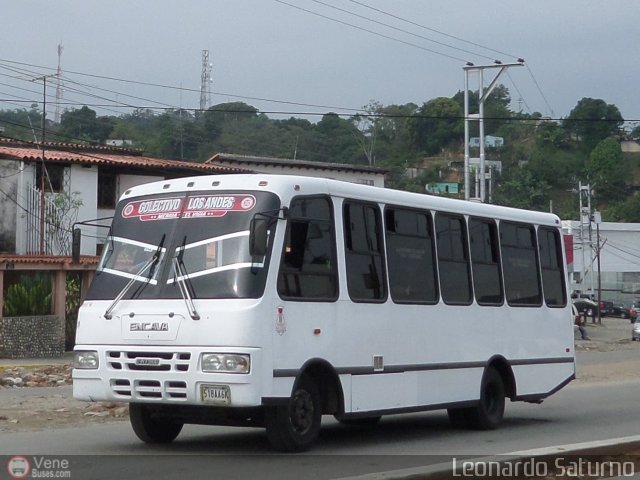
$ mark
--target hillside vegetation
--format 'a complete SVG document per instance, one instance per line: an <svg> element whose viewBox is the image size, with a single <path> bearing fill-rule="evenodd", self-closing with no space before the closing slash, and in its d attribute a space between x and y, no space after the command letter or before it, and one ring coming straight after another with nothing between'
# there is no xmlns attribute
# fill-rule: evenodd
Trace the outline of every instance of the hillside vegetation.
<svg viewBox="0 0 640 480"><path fill-rule="evenodd" d="M455 165L463 161L463 91L452 96L435 98L421 104L385 105L373 102L364 109L367 113L348 117L335 113L324 114L316 123L303 118L272 119L246 103L234 102L215 105L205 111L165 110L160 113L149 110L137 110L121 116L99 116L88 106L66 111L58 124L47 122L47 140L69 143L103 143L110 139L129 140L131 146L143 149L146 154L163 158L203 161L218 152L376 166L391 169L388 186L425 193L425 184L457 178ZM508 88L499 85L485 103L485 133L505 139L503 147L487 149L487 159L502 161L502 175L496 178L492 190L493 203L544 211L552 210L565 219L578 219L578 182L593 186L593 204L603 212L603 219L613 221L640 222L640 154L622 154L620 140L640 138L640 126L630 131L623 130L624 121L617 107L600 99L584 98L578 101L571 113L563 120L545 119L538 113L527 114L513 111ZM41 125L40 111L34 109L0 110L0 123L5 129L4 136L32 141L34 134L29 125ZM477 93L470 92L472 112L477 111ZM473 128L470 136L478 136Z"/></svg>

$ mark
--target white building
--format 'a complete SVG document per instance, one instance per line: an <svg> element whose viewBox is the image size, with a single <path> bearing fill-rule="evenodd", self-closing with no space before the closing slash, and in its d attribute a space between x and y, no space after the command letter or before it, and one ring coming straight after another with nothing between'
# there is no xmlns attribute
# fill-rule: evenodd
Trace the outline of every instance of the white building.
<svg viewBox="0 0 640 480"><path fill-rule="evenodd" d="M638 305L640 298L640 223L622 223L604 222L600 224L598 229L595 223L587 224L582 229L579 221L562 221L563 232L573 238L573 247L571 252L567 251L570 279L573 290L597 294L598 284L597 249L599 235L600 253L600 280L603 299L629 304L634 302Z"/></svg>
<svg viewBox="0 0 640 480"><path fill-rule="evenodd" d="M504 146L504 137L498 137L490 135L485 135L485 146L489 148L499 148ZM473 148L480 148L480 137L471 137L469 140L469 146Z"/></svg>
<svg viewBox="0 0 640 480"><path fill-rule="evenodd" d="M89 221L113 215L117 200L124 191L133 186L163 179L206 174L225 173L238 173L244 170L198 163L167 160L144 156L140 150L91 146L46 144L44 151L46 174L42 179L42 147L32 143L0 138L0 254L66 256L70 255L71 228L75 222ZM99 253L99 246L106 233L106 229L83 226L82 255L95 255ZM45 216L41 217L40 212L44 203ZM109 226L110 219L98 223Z"/></svg>

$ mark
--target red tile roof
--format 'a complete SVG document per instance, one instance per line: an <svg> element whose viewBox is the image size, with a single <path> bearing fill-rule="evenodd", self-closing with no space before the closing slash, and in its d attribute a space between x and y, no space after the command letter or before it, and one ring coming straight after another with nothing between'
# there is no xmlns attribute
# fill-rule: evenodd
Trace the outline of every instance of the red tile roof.
<svg viewBox="0 0 640 480"><path fill-rule="evenodd" d="M71 257L67 256L35 255L26 255L0 254L0 270L24 270L25 268L40 266L44 269L48 268L52 270L62 269L67 270L79 270L94 269L97 265L99 260L99 256L81 256L79 263L74 263Z"/></svg>
<svg viewBox="0 0 640 480"><path fill-rule="evenodd" d="M75 163L101 165L148 168L192 170L210 173L250 173L247 169L214 165L203 163L161 159L142 155L140 150L112 147L91 146L64 144L45 143L45 158L47 162ZM0 138L0 158L4 157L12 160L35 161L42 159L42 150L39 144Z"/></svg>

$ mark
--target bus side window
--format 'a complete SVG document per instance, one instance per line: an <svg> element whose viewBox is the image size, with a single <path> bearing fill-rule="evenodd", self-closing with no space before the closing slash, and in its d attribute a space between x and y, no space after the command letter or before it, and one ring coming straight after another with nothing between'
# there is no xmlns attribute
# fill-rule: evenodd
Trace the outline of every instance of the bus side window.
<svg viewBox="0 0 640 480"><path fill-rule="evenodd" d="M379 209L377 205L346 201L343 208L345 239L345 250L348 290L350 296L353 301L368 302L383 302L386 298L386 282L382 251L382 240L381 236L382 228Z"/></svg>
<svg viewBox="0 0 640 480"><path fill-rule="evenodd" d="M385 223L387 263L391 297L395 303L437 303L438 299L437 276L434 253L432 216L426 211L422 212L392 207L388 207L385 211Z"/></svg>
<svg viewBox="0 0 640 480"><path fill-rule="evenodd" d="M503 221L500 225L501 248L504 273L504 279L507 301L509 305L520 306L542 306L542 297L536 245L535 231L532 225L517 224Z"/></svg>
<svg viewBox="0 0 640 480"><path fill-rule="evenodd" d="M285 235L284 248L278 278L278 292L281 297L287 299L304 299L318 301L333 301L338 297L334 226L330 199L323 197L303 197L292 200L289 218Z"/></svg>
<svg viewBox="0 0 640 480"><path fill-rule="evenodd" d="M473 270L473 282L476 300L479 305L501 305L503 301L503 290L497 230L495 223L491 220L471 218L469 224L470 247Z"/></svg>
<svg viewBox="0 0 640 480"><path fill-rule="evenodd" d="M563 265L560 235L557 231L549 228L541 227L538 230L539 252L542 271L542 279L545 301L548 306L557 307L564 307L566 304L566 289Z"/></svg>
<svg viewBox="0 0 640 480"><path fill-rule="evenodd" d="M436 232L441 294L445 303L452 304L462 304L467 305L472 302L472 295L466 226L465 220L463 216L436 213Z"/></svg>

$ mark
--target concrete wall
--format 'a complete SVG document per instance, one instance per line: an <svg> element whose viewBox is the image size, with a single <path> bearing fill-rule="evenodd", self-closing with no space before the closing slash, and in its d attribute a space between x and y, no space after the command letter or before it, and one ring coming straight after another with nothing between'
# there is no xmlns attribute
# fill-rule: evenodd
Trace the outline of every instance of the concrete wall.
<svg viewBox="0 0 640 480"><path fill-rule="evenodd" d="M64 352L65 346L65 329L64 318L50 315L48 316L20 317L8 317L0 318L0 358L37 358L61 356Z"/></svg>
<svg viewBox="0 0 640 480"><path fill-rule="evenodd" d="M118 199L129 188L147 183L164 180L166 178L161 176L137 175L133 175L120 174L118 177L116 197Z"/></svg>
<svg viewBox="0 0 640 480"><path fill-rule="evenodd" d="M600 262L601 281L604 299L620 301L631 303L640 298L640 223L624 223L604 222L599 225L600 246L601 244ZM580 232L580 221L563 221L563 231L573 236L574 252L573 275L571 279L572 289L586 292L597 289L598 277L597 262L591 260L596 258L597 244L597 234L596 225L592 224L590 239L587 227L585 231L583 243ZM584 281L579 281L584 270Z"/></svg>
<svg viewBox="0 0 640 480"><path fill-rule="evenodd" d="M97 204L98 166L84 166L75 164L70 166L70 178L69 193L72 194L78 191L79 197L82 201L82 205L78 209L76 221L84 221L93 220L99 217L98 213ZM96 255L96 242L97 228L84 226L82 228L83 235L81 245L81 255Z"/></svg>
<svg viewBox="0 0 640 480"><path fill-rule="evenodd" d="M14 253L16 250L16 222L18 206L18 202L17 195L18 191L17 186L17 180L20 175L20 162L2 160L0 164L0 253Z"/></svg>

